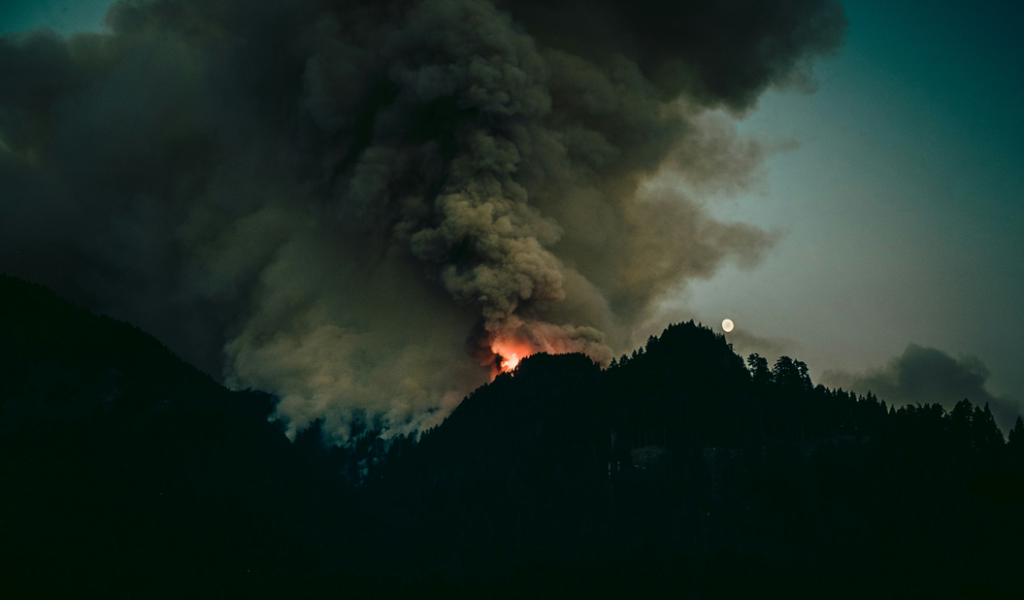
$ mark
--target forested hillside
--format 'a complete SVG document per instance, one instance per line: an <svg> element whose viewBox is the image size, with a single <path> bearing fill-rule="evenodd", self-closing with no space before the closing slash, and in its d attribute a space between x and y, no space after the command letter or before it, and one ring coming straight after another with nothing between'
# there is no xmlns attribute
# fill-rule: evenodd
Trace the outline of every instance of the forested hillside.
<svg viewBox="0 0 1024 600"><path fill-rule="evenodd" d="M675 325L605 370L582 355L534 355L469 396L443 424L417 438L382 439L368 430L347 447L326 446L317 423L291 443L273 421L274 399L257 391L231 392L175 357L150 336L128 325L74 308L43 288L0 276L0 577L5 588L29 591L31 596L120 598L328 593L339 598L401 595L740 598L1024 598L1018 569L1024 550L1024 424L1019 420L1005 442L988 409L963 399L950 413L938 405L893 407L878 399L812 385L804 363L783 356L772 366L759 356L738 357L723 337L692 322Z"/></svg>

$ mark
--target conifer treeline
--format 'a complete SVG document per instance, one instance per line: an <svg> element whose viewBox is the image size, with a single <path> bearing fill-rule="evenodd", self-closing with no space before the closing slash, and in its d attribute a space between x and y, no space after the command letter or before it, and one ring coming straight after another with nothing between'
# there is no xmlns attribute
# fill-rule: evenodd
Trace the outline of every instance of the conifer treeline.
<svg viewBox="0 0 1024 600"><path fill-rule="evenodd" d="M1024 588L1017 570L1024 531L1024 425L1019 418L1005 441L988 408L963 400L948 412L937 404L894 407L877 398L812 385L804 363L783 356L773 365L755 354L743 361L720 335L691 322L676 325L603 371L583 355L534 356L469 396L442 425L418 438L383 439L366 429L350 447L327 446L317 423L290 443L269 417L274 399L258 392L230 392L167 352L156 340L134 328L75 309L41 288L0 276L0 515L0 582L36 597L272 596L317 593L356 597L408 595L733 598L1018 597Z"/></svg>
<svg viewBox="0 0 1024 600"><path fill-rule="evenodd" d="M583 356L531 356L518 369L472 394L446 422L419 440L396 443L366 492L386 497L417 489L417 498L406 505L414 521L434 521L439 528L418 543L460 558L447 573L452 586L466 573L492 573L495 564L541 590L552 575L543 568L557 565L558 578L573 576L570 589L654 594L663 589L688 589L697 597L967 597L1019 593L1023 582L1015 574L1024 532L1024 425L1019 418L1006 443L989 410L962 399L949 413L938 404L894 407L877 398L812 385L804 363L783 356L770 369L765 358L753 355L743 362L721 336L692 322L674 325L634 354L601 371ZM498 540L519 540L511 547Z"/></svg>

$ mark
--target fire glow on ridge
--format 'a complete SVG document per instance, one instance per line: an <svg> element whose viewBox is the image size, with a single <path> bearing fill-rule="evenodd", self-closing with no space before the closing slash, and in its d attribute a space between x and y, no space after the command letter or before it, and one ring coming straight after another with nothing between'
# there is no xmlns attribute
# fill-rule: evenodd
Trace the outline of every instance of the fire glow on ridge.
<svg viewBox="0 0 1024 600"><path fill-rule="evenodd" d="M534 353L534 349L529 345L524 343L504 340L491 342L491 350L496 357L495 363L497 366L495 376L500 373L505 373L513 371L518 365L520 361Z"/></svg>

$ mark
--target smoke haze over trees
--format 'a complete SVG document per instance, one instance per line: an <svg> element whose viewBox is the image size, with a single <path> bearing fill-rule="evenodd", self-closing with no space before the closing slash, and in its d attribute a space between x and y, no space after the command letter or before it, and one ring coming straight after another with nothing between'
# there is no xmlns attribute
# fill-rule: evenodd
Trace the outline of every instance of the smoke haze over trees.
<svg viewBox="0 0 1024 600"><path fill-rule="evenodd" d="M977 403L990 405L1000 426L1008 430L1021 412L1021 404L1012 398L996 396L986 388L989 371L978 357L967 356L957 359L938 349L909 344L901 356L896 357L883 367L860 373L851 373L840 371L826 371L822 378L830 385L865 392L870 391L895 403L904 404L939 402L949 411L957 402L966 397L974 399Z"/></svg>
<svg viewBox="0 0 1024 600"><path fill-rule="evenodd" d="M110 7L107 33L63 37L44 31L0 37L0 270L52 286L80 303L140 324L195 364L237 388L257 387L279 395L278 415L294 434L320 417L329 436L347 440L354 422L377 423L396 434L435 424L470 390L489 379L497 347L514 346L549 352L581 352L604 364L632 343L635 330L665 293L730 262L751 267L771 245L775 235L746 225L719 222L676 187L644 185L669 172L696 193L744 186L760 165L765 149L736 135L729 118L708 111L744 114L770 86L811 89L811 62L840 48L847 22L837 0L710 2L490 2L486 0L360 1L123 0Z"/></svg>

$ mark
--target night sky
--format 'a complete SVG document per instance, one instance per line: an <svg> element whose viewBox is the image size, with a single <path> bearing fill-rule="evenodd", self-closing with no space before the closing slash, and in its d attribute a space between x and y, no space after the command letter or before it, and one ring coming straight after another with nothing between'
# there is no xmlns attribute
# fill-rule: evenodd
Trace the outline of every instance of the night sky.
<svg viewBox="0 0 1024 600"><path fill-rule="evenodd" d="M660 308L611 346L614 352L623 352L673 321L692 318L715 326L730 317L737 327L728 337L740 353L757 351L772 360L784 353L808 362L815 382L848 387L904 402L939 400L948 408L966 392L976 401L990 399L1003 407L995 412L1004 430L1024 395L1024 369L1019 368L1019 338L1024 329L1024 235L1024 120L1019 107L1024 85L1024 42L1019 35L1024 11L1003 2L891 2L852 0L844 2L848 26L839 53L814 60L814 83L769 90L754 104L734 110L718 109L710 115L726 123L736 119L738 134L757 143L765 159L738 182L699 187L692 195L713 216L727 223L746 223L768 232L773 244L757 257L727 260L691 273L659 300ZM95 0L67 2L31 0L0 5L0 34L48 27L63 35L104 31L103 17L109 2ZM110 312L131 319L138 312L114 307Z"/></svg>

